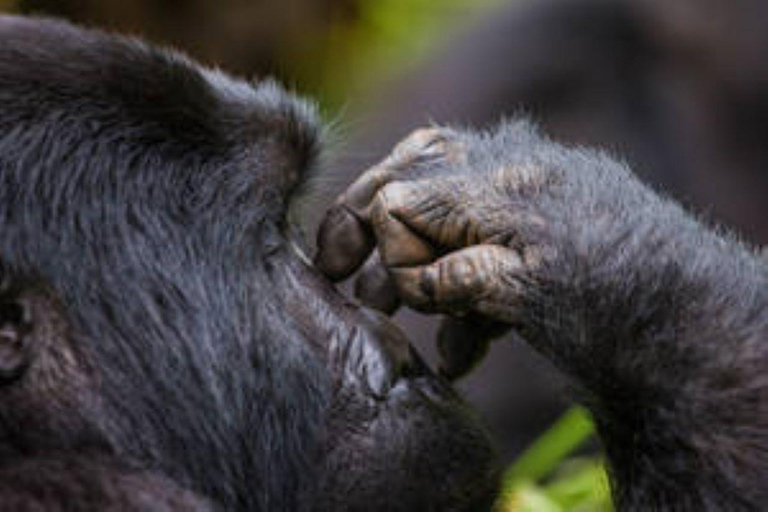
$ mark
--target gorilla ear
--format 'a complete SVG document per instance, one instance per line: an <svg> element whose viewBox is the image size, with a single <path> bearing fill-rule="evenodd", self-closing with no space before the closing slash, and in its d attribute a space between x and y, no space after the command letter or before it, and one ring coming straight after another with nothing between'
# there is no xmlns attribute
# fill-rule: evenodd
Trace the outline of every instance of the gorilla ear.
<svg viewBox="0 0 768 512"><path fill-rule="evenodd" d="M31 306L21 299L0 300L0 385L12 382L19 378L31 363L30 337L32 329Z"/></svg>

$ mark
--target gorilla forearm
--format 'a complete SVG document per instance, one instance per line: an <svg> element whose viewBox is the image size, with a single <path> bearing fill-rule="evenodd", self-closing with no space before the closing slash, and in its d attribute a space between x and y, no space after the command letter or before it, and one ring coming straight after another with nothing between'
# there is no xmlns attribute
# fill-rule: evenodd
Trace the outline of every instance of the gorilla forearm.
<svg viewBox="0 0 768 512"><path fill-rule="evenodd" d="M548 245L554 247L552 256L523 276L525 286L517 324L526 337L599 396L602 390L624 382L629 391L670 387L676 396L689 391L679 386L685 380L698 378L701 365L721 366L735 358L755 360L758 339L766 337L766 270L756 255L733 238L708 230L673 203L659 197L632 177L623 167L603 158L592 161L604 170L577 175L559 193L542 198L536 208L546 213L549 228ZM615 372L610 387L604 382L609 372ZM561 156L567 158L570 151L564 150Z"/></svg>
<svg viewBox="0 0 768 512"><path fill-rule="evenodd" d="M755 254L732 238L707 229L673 202L664 199L639 182L626 167L597 152L562 147L542 138L525 123L510 123L490 134L438 129L417 132L395 149L388 159L362 176L342 197L320 231L318 264L334 277L342 277L357 265L372 244L362 233L343 253L334 250L337 225L345 225L344 233L367 224L402 301L422 311L448 313L464 323L476 322L479 315L513 327L577 381L584 401L593 412L614 469L617 497L623 509L649 510L660 507L702 510L734 507L754 508L768 501L762 482L768 474L768 389L763 375L768 363L768 271ZM487 332L470 328L441 329L443 346L456 347L467 332Z"/></svg>
<svg viewBox="0 0 768 512"><path fill-rule="evenodd" d="M768 390L764 376L768 360L768 301L764 268L753 254L731 238L707 230L674 205L657 197L628 177L623 189L610 192L603 199L616 202L611 215L602 222L593 223L575 211L555 215L566 220L561 227L567 243L557 244L561 252L556 264L546 266L532 278L537 283L526 296L520 328L524 336L575 378L584 390L583 399L593 412L615 473L617 497L625 509L650 510L675 505L685 510L739 509L739 499L747 510L767 501L763 483L768 470L764 454L768 446ZM644 198L640 206L621 207L631 189ZM568 201L552 202L546 208L571 208ZM578 239L567 238L569 233L579 233ZM583 205L582 211L600 207Z"/></svg>

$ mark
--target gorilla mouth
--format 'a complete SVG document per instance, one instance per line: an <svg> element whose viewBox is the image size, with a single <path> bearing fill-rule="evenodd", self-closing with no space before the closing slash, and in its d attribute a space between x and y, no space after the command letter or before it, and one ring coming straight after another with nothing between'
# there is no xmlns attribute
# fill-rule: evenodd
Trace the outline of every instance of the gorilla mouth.
<svg viewBox="0 0 768 512"><path fill-rule="evenodd" d="M339 385L344 386L352 385L377 400L384 400L399 379L428 375L430 371L420 358L407 337L391 319L379 312L362 306L346 297L328 280L314 268L306 255L296 243L291 242L291 252L296 256L289 266L291 276L295 279L297 294L289 299L288 304L292 318L299 319L302 332L311 345L324 361Z"/></svg>
<svg viewBox="0 0 768 512"><path fill-rule="evenodd" d="M279 285L290 291L286 303L287 315L298 321L302 337L324 363L332 382L331 402L326 419L325 467L319 501L321 510L351 511L356 510L489 510L496 494L499 471L495 450L487 433L447 382L429 369L400 328L386 316L347 299L336 287L308 262L306 256L294 248L282 263L287 281ZM438 493L423 493L424 488L445 490ZM462 464L457 465L453 457L461 453ZM376 468L377 479L371 481L371 468ZM398 506L393 507L392 496L397 496ZM402 478L405 467L409 476Z"/></svg>

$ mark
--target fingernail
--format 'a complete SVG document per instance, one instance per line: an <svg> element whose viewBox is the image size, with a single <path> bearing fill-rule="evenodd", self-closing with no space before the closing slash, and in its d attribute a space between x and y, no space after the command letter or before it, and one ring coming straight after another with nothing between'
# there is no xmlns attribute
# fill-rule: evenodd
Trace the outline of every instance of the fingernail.
<svg viewBox="0 0 768 512"><path fill-rule="evenodd" d="M332 281L339 281L345 279L361 266L372 249L373 245L373 238L370 230L348 211L342 207L336 207L328 213L318 231L317 244L318 249L314 259L315 266Z"/></svg>

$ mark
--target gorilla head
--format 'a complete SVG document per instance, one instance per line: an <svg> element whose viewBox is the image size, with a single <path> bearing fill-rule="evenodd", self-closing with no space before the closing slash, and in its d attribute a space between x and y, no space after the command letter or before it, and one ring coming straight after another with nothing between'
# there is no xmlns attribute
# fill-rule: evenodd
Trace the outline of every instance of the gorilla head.
<svg viewBox="0 0 768 512"><path fill-rule="evenodd" d="M488 439L446 384L426 369L403 336L388 321L345 301L297 252L286 214L293 197L315 165L322 143L322 130L311 106L290 96L270 82L252 85L194 65L181 56L131 41L54 22L0 16L0 256L10 281L35 284L27 296L16 292L4 318L0 362L4 377L0 391L0 466L9 467L42 457L80 457L93 451L156 472L230 510L487 510L496 485L496 468Z"/></svg>

